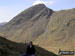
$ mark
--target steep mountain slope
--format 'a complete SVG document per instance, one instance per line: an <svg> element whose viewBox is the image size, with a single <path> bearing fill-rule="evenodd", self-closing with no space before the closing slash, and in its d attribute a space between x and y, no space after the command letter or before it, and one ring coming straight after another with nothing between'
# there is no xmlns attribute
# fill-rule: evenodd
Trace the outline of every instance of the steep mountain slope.
<svg viewBox="0 0 75 56"><path fill-rule="evenodd" d="M24 53L25 53L27 46L27 44L21 43L16 43L8 40L0 36L0 56L20 56ZM58 56L54 54L50 52L49 52L46 50L45 50L42 48L35 46L36 50L36 56ZM42 52L39 52L40 51Z"/></svg>
<svg viewBox="0 0 75 56"><path fill-rule="evenodd" d="M53 11L45 6L44 4L38 4L40 5L36 5L29 8L24 11L15 17L7 24L2 28L3 32L4 35L2 36L4 36L11 40L15 41L19 42L17 41L22 42L27 42L35 40L38 36L44 32L45 32L47 26L50 19L50 15L51 16Z"/></svg>
<svg viewBox="0 0 75 56"><path fill-rule="evenodd" d="M69 9L71 10L67 10L57 11L53 13L50 19L51 19L44 34L43 34L37 38L34 42L38 44L39 46L40 45L45 48L51 51L52 48L50 50L50 47L52 47L55 49L53 50L57 49L57 52L59 48L66 50L64 49L73 50L75 49L75 9ZM40 43L41 44L39 44L39 43Z"/></svg>

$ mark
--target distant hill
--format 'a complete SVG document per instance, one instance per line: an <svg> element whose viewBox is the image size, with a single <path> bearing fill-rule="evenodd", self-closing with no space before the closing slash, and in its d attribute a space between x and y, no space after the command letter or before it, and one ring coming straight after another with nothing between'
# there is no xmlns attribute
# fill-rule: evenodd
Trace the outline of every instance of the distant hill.
<svg viewBox="0 0 75 56"><path fill-rule="evenodd" d="M26 52L27 44L21 43L16 43L8 40L0 36L0 56L20 56L24 53ZM36 56L58 56L54 54L53 53L46 50L40 47L35 46L36 50ZM40 51L40 52L39 53L39 51Z"/></svg>
<svg viewBox="0 0 75 56"><path fill-rule="evenodd" d="M4 26L7 22L2 22L4 23L0 23L0 27Z"/></svg>
<svg viewBox="0 0 75 56"><path fill-rule="evenodd" d="M10 40L12 40L16 42L27 43L30 41L33 41L35 44L40 46L50 51L52 50L54 52L58 51L59 48L64 49L68 49L68 50L72 49L71 50L75 49L75 44L74 46L75 42L74 44L75 40L75 8L66 10L57 11L53 11L53 10L48 8L43 4L38 4L40 5L36 5L29 8L25 10L19 14L15 17L9 22L4 26L2 27L0 35L5 37Z"/></svg>

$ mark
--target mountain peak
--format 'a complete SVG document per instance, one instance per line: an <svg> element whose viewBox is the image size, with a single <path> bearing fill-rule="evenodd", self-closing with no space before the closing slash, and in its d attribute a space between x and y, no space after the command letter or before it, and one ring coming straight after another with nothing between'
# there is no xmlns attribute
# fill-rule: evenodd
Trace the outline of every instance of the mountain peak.
<svg viewBox="0 0 75 56"><path fill-rule="evenodd" d="M33 5L32 8L34 7L38 8L36 7L40 8L43 8L47 6L44 4L35 4L37 5Z"/></svg>
<svg viewBox="0 0 75 56"><path fill-rule="evenodd" d="M46 13L44 14L48 13L49 9L50 8L48 8L43 4L40 4L30 7L22 12L11 20L12 23L11 24L20 24L33 18L35 15L43 13L43 14ZM14 23L13 22L14 20Z"/></svg>
<svg viewBox="0 0 75 56"><path fill-rule="evenodd" d="M38 6L47 6L45 4L41 3L40 4L32 5L35 6L37 5Z"/></svg>

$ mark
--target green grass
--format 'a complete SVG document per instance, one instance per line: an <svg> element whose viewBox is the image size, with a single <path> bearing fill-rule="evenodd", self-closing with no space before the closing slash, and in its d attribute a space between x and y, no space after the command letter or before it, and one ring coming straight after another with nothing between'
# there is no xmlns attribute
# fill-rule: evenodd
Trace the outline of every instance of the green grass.
<svg viewBox="0 0 75 56"><path fill-rule="evenodd" d="M20 56L27 51L26 50L28 44L22 43L16 43L6 39L2 37L0 37L0 55L3 56ZM57 55L42 48L37 46L35 46L36 52L36 56L57 56Z"/></svg>

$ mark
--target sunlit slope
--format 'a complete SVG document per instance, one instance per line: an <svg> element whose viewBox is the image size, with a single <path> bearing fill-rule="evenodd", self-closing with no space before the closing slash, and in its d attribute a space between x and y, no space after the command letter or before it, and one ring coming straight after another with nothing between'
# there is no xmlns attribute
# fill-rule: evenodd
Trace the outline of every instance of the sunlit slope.
<svg viewBox="0 0 75 56"><path fill-rule="evenodd" d="M55 51L55 49L59 50L60 48L63 49L73 50L75 46L75 9L71 9L67 10L57 11L53 13L50 19L51 19L49 23L45 32L41 35L34 41L36 44L41 46L49 50L53 49L53 47Z"/></svg>

